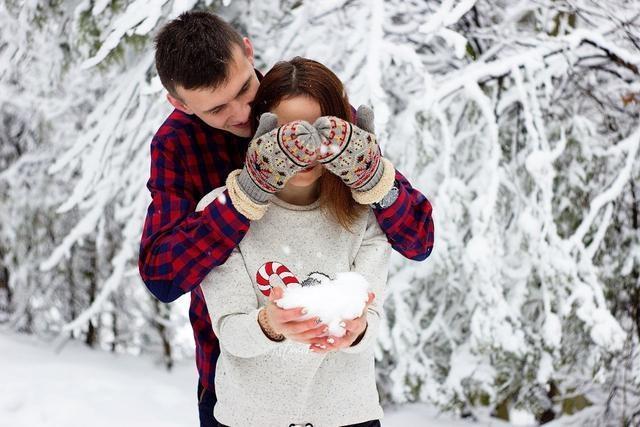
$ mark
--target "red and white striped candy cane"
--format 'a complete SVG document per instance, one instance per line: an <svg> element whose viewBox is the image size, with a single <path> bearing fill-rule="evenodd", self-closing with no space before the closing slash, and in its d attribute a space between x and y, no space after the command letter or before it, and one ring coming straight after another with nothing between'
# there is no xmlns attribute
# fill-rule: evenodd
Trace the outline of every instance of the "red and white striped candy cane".
<svg viewBox="0 0 640 427"><path fill-rule="evenodd" d="M256 274L256 280L258 284L258 287L263 294L268 297L270 294L273 287L270 282L270 278L274 275L277 275L284 283L287 287L292 286L300 286L300 282L292 272L287 267L280 263L272 261L264 264L260 267Z"/></svg>

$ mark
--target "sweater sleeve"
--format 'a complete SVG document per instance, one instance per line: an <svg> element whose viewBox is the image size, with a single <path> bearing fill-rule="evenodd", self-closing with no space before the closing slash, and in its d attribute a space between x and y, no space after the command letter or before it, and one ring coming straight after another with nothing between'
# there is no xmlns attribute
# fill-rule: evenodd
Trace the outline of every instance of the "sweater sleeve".
<svg viewBox="0 0 640 427"><path fill-rule="evenodd" d="M212 270L204 279L201 285L204 294L207 307L210 314L213 330L218 338L222 349L235 356L242 358L256 357L268 352L283 343L270 340L264 333L258 322L258 314L260 309L251 278L248 273L240 249L234 248L226 263Z"/></svg>
<svg viewBox="0 0 640 427"><path fill-rule="evenodd" d="M367 327L361 340L357 345L340 350L347 353L360 353L375 345L383 306L388 275L391 247L384 232L379 225L375 216L370 209L365 235L350 270L359 273L366 278L370 285L370 291L375 293L375 299L369 307L367 314Z"/></svg>
<svg viewBox="0 0 640 427"><path fill-rule="evenodd" d="M139 271L144 282L151 293L162 302L170 302L198 286L209 271L224 263L231 252L243 238L249 228L249 220L236 210L230 200L228 192L224 189L224 195L213 200L202 212L193 212L199 197L193 196L196 192L188 178L188 171L173 147L177 144L178 136L171 134L155 138L151 145L151 172L147 186L150 191L152 200L148 208L141 240L138 263Z"/></svg>

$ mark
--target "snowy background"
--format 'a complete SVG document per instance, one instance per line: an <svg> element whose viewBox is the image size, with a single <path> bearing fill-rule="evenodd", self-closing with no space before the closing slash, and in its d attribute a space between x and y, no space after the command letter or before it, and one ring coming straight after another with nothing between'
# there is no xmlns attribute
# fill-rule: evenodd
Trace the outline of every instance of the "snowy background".
<svg viewBox="0 0 640 427"><path fill-rule="evenodd" d="M385 425L515 425L640 426L640 1L616 0L384 0L204 0L2 0L0 10L0 425L168 425L195 425L195 369L187 296L169 305L157 302L141 283L135 262L148 198L149 140L170 110L154 68L152 38L161 25L184 10L208 8L222 14L255 43L257 67L265 72L278 60L300 55L321 61L343 78L353 105L372 104L383 152L433 204L436 238L434 252L420 264L393 254L385 319L377 350L378 386L388 412Z"/></svg>

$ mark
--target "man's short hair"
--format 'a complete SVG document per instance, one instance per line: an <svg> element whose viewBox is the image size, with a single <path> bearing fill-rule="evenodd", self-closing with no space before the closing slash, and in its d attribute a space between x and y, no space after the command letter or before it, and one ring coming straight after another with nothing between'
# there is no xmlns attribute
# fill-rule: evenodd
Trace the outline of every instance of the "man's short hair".
<svg viewBox="0 0 640 427"><path fill-rule="evenodd" d="M186 89L208 88L215 89L228 80L227 70L233 56L234 46L243 46L243 38L232 26L212 13L200 11L193 11L184 13L166 24L159 32L155 38L155 59L157 71L163 85L173 97L177 97L176 91L177 85Z"/></svg>

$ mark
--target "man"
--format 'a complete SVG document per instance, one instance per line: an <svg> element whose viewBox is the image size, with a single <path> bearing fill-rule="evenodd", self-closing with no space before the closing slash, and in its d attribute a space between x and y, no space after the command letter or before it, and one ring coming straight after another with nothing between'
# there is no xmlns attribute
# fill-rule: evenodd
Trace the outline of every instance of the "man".
<svg viewBox="0 0 640 427"><path fill-rule="evenodd" d="M203 278L214 268L223 264L248 231L252 220L259 219L261 210L269 201L243 194L243 185L230 186L227 179L232 171L243 168L251 134L250 106L258 87L260 77L253 67L253 48L249 39L241 37L232 27L212 14L201 12L189 12L168 23L156 37L156 65L161 81L168 92L167 99L175 108L157 132L151 143L151 175L147 185L153 199L148 209L140 247L139 264L140 273L148 289L162 302L171 302L187 292L191 295L190 317L196 342L196 362L199 373L198 396L201 426L217 426L213 417L215 365L219 354L219 343L213 332L200 284ZM379 222L393 248L409 259L423 261L431 252L433 244L433 228L430 203L396 170L388 189L371 205ZM289 330L286 337L304 342L317 325L307 322L297 322L290 317L278 325L280 330ZM198 201L214 188L223 187L226 182L227 188L200 212L194 212Z"/></svg>

